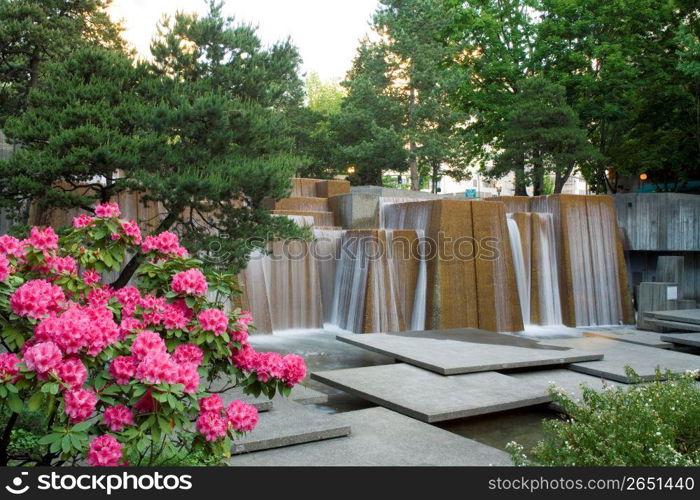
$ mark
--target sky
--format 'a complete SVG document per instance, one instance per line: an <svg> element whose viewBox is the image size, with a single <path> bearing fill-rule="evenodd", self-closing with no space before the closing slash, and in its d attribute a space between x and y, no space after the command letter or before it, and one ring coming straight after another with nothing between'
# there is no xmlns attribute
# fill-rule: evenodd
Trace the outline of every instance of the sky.
<svg viewBox="0 0 700 500"><path fill-rule="evenodd" d="M259 26L258 33L265 45L289 37L298 48L303 59L302 71L307 74L315 71L323 81L341 80L350 68L360 39L370 31L369 24L372 15L378 4L377 0L224 0L224 15L235 17L237 21L252 23ZM148 56L150 42L155 33L156 25L163 14L173 14L178 11L206 13L207 6L204 0L114 0L109 11L115 20L123 19L125 30L123 36L141 55Z"/></svg>

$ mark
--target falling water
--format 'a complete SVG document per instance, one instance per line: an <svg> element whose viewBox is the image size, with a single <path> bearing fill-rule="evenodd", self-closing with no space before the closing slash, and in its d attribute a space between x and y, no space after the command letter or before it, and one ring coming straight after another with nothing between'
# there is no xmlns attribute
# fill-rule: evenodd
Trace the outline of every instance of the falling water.
<svg viewBox="0 0 700 500"><path fill-rule="evenodd" d="M530 293L531 289L530 278L530 262L525 263L524 250L521 240L520 233L517 223L509 216L507 219L507 224L515 274L518 293L520 301L522 316L524 324L529 324L531 316L530 313Z"/></svg>
<svg viewBox="0 0 700 500"><path fill-rule="evenodd" d="M532 259L535 260L534 266L538 269L537 277L538 283L537 288L538 292L539 324L544 325L562 325L562 318L556 249L555 228L552 214L543 214L532 213L531 217L532 221Z"/></svg>
<svg viewBox="0 0 700 500"><path fill-rule="evenodd" d="M341 256L336 268L335 283L330 319L330 323L342 329L362 333L368 270L367 254L363 250L360 238L349 234L346 230L341 237Z"/></svg>

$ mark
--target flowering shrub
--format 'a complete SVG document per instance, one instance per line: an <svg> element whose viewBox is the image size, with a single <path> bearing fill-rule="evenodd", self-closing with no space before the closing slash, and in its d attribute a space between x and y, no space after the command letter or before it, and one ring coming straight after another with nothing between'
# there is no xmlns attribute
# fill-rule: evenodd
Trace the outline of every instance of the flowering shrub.
<svg viewBox="0 0 700 500"><path fill-rule="evenodd" d="M697 371L678 376L657 373L657 380L651 383L639 383L624 387L607 386L600 392L584 385L582 401L577 401L556 387L549 388L553 400L567 415L566 419L545 420L543 424L546 438L535 446L527 457L521 444L509 443L508 448L516 465L559 466L700 466L700 388L696 385ZM626 375L632 380L641 381L629 367Z"/></svg>
<svg viewBox="0 0 700 500"><path fill-rule="evenodd" d="M305 377L306 368L300 356L255 352L247 341L252 316L239 308L225 312L230 299L237 291L234 276L220 273L203 274L200 261L190 256L171 231L143 238L136 222L124 220L116 203L95 207L95 216L80 215L59 237L52 228L32 228L26 240L0 235L0 301L1 341L5 352L0 353L0 402L12 412L2 436L18 435L10 431L20 413L44 411L46 429L38 443L46 448L40 463L44 465L85 460L91 465L151 464L160 457L189 453L225 457L237 435L253 430L258 420L256 408L238 400L225 404L213 388L223 392L239 384L250 394L272 397L278 392L286 396ZM144 252L146 259L136 272L135 285L115 290L104 283L104 273L122 269L127 253ZM7 464L11 457L12 443L5 439L0 444L0 463Z"/></svg>

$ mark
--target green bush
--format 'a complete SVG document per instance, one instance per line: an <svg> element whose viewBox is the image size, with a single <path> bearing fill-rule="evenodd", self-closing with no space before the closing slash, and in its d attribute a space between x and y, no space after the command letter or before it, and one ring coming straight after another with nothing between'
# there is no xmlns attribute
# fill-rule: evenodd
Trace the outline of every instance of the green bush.
<svg viewBox="0 0 700 500"><path fill-rule="evenodd" d="M516 465L575 466L700 466L700 390L695 380L697 371L680 376L657 373L656 381L619 387L607 386L602 392L583 386L583 398L578 402L554 387L549 389L555 403L560 406L568 418L543 421L545 439L534 447L528 456L521 445L511 441L507 447ZM641 382L635 373L628 368L628 376L636 382Z"/></svg>

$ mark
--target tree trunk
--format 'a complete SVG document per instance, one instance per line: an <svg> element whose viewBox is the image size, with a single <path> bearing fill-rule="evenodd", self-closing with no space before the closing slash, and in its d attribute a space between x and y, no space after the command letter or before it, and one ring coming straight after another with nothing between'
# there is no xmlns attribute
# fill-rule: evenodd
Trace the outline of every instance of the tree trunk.
<svg viewBox="0 0 700 500"><path fill-rule="evenodd" d="M432 173L432 192L436 194L438 193L438 188L440 169L439 163L435 163L433 164Z"/></svg>
<svg viewBox="0 0 700 500"><path fill-rule="evenodd" d="M408 130L410 138L408 148L410 157L409 160L409 165L411 181L411 190L417 191L420 190L417 161L415 154L416 145L413 137L415 104L416 98L415 89L412 87L410 91L408 107Z"/></svg>
<svg viewBox="0 0 700 500"><path fill-rule="evenodd" d="M16 422L19 415L13 412L10 416L6 425L2 436L0 440L0 466L6 467L9 459L8 454L8 447L10 442L11 432Z"/></svg>
<svg viewBox="0 0 700 500"><path fill-rule="evenodd" d="M574 164L572 163L562 172L557 171L555 177L554 194L560 194L562 191L572 172L573 172Z"/></svg>
<svg viewBox="0 0 700 500"><path fill-rule="evenodd" d="M144 253L138 252L132 257L122 271L117 279L111 284L113 288L117 289L122 288L127 285L127 284L144 259ZM153 233L156 234L169 229L174 224L177 219L176 211L171 211L159 225Z"/></svg>
<svg viewBox="0 0 700 500"><path fill-rule="evenodd" d="M527 196L527 184L525 175L525 171L524 158L521 158L518 165L514 168L515 180L515 196Z"/></svg>
<svg viewBox="0 0 700 500"><path fill-rule="evenodd" d="M545 174L541 159L541 155L539 151L537 151L533 159L533 196L540 196L543 194L544 186L544 176Z"/></svg>

